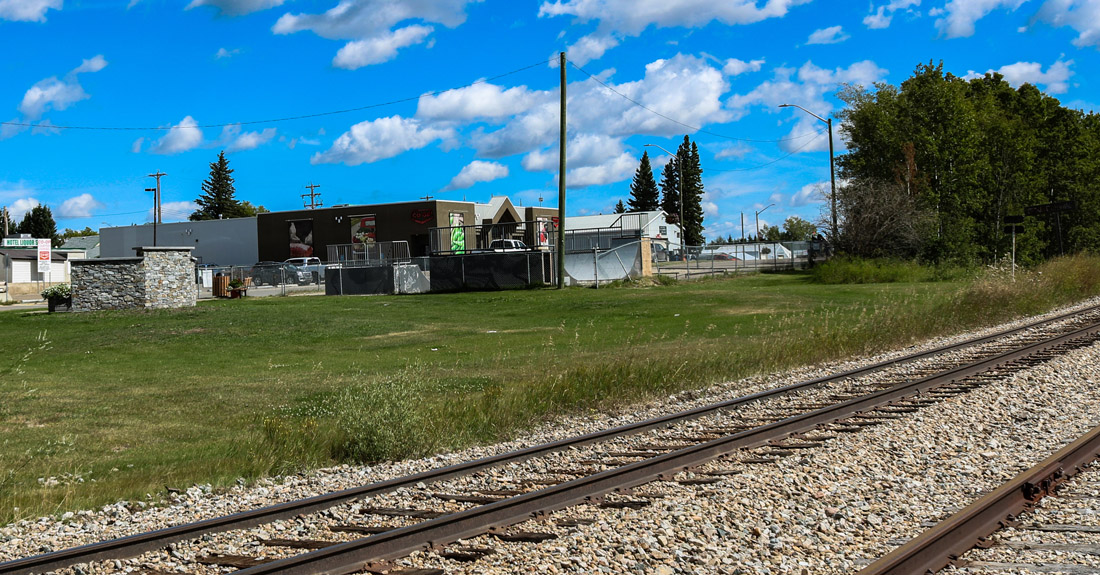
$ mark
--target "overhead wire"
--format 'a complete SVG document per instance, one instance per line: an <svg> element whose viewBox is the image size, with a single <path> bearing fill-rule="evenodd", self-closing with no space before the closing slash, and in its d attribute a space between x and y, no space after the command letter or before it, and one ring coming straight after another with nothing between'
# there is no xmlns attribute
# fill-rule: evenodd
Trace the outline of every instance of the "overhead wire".
<svg viewBox="0 0 1100 575"><path fill-rule="evenodd" d="M444 93L487 83L537 67L550 63L553 59L548 59L507 72L479 80L463 85L394 100L351 108L307 114L268 119L221 123L201 124L190 126L129 127L119 126L75 126L19 122L0 122L0 125L35 128L46 128L64 130L123 131L166 131L174 129L198 129L276 123L336 115L344 114L399 104L417 100L425 96L437 96Z"/></svg>
<svg viewBox="0 0 1100 575"><path fill-rule="evenodd" d="M777 143L805 138L810 135L804 134L785 138L768 140L744 138L726 135L710 131L679 121L653 109L630 97L617 90L591 73L585 70L573 62L567 59L572 66L615 94L632 103L636 106L661 118L673 123L689 129L694 132L700 133L724 139L747 142L758 143Z"/></svg>

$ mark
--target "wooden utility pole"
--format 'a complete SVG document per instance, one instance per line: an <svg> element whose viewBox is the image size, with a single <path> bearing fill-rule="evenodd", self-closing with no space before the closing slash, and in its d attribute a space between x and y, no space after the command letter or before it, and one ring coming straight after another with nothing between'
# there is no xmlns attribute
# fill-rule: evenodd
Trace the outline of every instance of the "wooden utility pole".
<svg viewBox="0 0 1100 575"><path fill-rule="evenodd" d="M160 178L168 174L164 173L158 171L157 173L147 175L156 179L156 188L148 188L145 190L154 192L154 211L153 234L153 246L157 246L157 225L162 222L161 205L161 191Z"/></svg>
<svg viewBox="0 0 1100 575"><path fill-rule="evenodd" d="M566 170L566 66L567 62L565 52L560 52L560 121L559 164L559 200L557 246L557 287L560 289L564 287L565 266L565 248Z"/></svg>
<svg viewBox="0 0 1100 575"><path fill-rule="evenodd" d="M316 209L314 208L324 206L318 199L321 193L315 193L315 189L320 187L320 185L315 185L311 183L311 184L305 187L310 190L310 193L301 195L302 198L309 197L309 202L303 206L308 209Z"/></svg>

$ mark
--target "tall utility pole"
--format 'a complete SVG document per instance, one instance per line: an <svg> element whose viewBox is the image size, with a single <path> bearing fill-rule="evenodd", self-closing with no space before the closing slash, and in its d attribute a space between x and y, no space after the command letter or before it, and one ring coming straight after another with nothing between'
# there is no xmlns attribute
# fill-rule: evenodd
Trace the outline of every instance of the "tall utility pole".
<svg viewBox="0 0 1100 575"><path fill-rule="evenodd" d="M8 211L6 207L2 208L2 213L0 213L0 219L2 219L3 232L3 236L6 237L9 235L9 215Z"/></svg>
<svg viewBox="0 0 1100 575"><path fill-rule="evenodd" d="M304 187L310 190L310 193L301 195L302 198L309 197L309 202L303 206L308 209L316 209L314 208L324 206L318 199L321 193L315 193L315 189L320 187L320 185L316 185L312 184Z"/></svg>
<svg viewBox="0 0 1100 575"><path fill-rule="evenodd" d="M565 52L560 52L560 121L559 164L559 192L557 264L557 287L561 290L564 286L565 264L564 260L565 252L566 168L566 68L567 61Z"/></svg>
<svg viewBox="0 0 1100 575"><path fill-rule="evenodd" d="M163 173L158 170L158 172L147 175L156 179L156 188L146 188L146 191L154 192L154 211L153 234L153 246L157 246L157 224L161 222L162 217L161 210L161 191L160 178L168 174Z"/></svg>
<svg viewBox="0 0 1100 575"><path fill-rule="evenodd" d="M838 231L837 200L835 179L834 156L834 150L832 126L832 118L824 118L796 104L780 104L779 108L790 107L795 107L823 122L827 125L829 136L830 168L831 204L831 236L830 240L835 243L837 241Z"/></svg>

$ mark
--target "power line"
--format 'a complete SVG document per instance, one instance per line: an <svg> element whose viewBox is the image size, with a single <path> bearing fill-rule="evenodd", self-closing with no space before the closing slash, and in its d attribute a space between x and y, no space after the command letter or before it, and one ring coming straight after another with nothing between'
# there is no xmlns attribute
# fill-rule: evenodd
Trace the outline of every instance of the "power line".
<svg viewBox="0 0 1100 575"><path fill-rule="evenodd" d="M444 93L487 83L537 67L549 64L553 59L549 59L464 85L385 102L338 110L269 119L224 123L204 124L191 126L145 127L91 126L65 126L49 124L45 125L23 122L0 122L0 125L5 125L34 128L38 127L65 130L126 131L165 131L175 129L193 129L216 128L231 126L275 123L344 114L399 104L417 100L425 96L437 96Z"/></svg>
<svg viewBox="0 0 1100 575"><path fill-rule="evenodd" d="M690 125L670 117L650 108L617 90L601 80L596 76L588 72L571 61L569 62L572 66L586 75L593 80L617 95L637 106L661 118L696 132L720 138L739 141L758 143L776 143L805 138L808 134L779 139L770 140L766 140L743 138L725 135L703 129L699 127Z"/></svg>
<svg viewBox="0 0 1100 575"><path fill-rule="evenodd" d="M751 171L763 168L776 163L799 152L817 140L823 134L824 130L817 132L816 136L798 148L780 157L766 163L747 168L729 169L708 169L708 171L721 172L740 172Z"/></svg>

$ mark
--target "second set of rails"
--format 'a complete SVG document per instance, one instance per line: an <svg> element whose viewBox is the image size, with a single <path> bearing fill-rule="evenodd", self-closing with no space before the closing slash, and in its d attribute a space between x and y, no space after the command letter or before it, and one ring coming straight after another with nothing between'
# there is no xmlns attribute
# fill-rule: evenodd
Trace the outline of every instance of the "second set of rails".
<svg viewBox="0 0 1100 575"><path fill-rule="evenodd" d="M441 549L454 542L487 533L519 540L539 541L539 532L516 532L507 528L578 504L645 505L645 500L630 497L633 488L655 480L670 480L708 461L728 457L732 465L786 456L836 436L895 418L983 385L983 381L1086 345L1100 339L1100 308L1088 308L995 334L823 377L615 428L355 488L240 513L1 563L0 575L38 573L79 565L132 558L145 553L164 553L167 546L196 566L196 573L224 572L225 567L240 568L242 573L349 573L366 569L400 574L401 570L385 562L424 548ZM280 550L257 557L226 555L201 557L176 545L225 532L244 532L250 528L320 513L327 515L323 522L335 539L313 538L281 542ZM394 492L413 493L422 506L382 506ZM465 548L452 554L456 560L475 560L488 549ZM715 473L680 480L700 484L719 480ZM508 468L504 477L487 471Z"/></svg>

